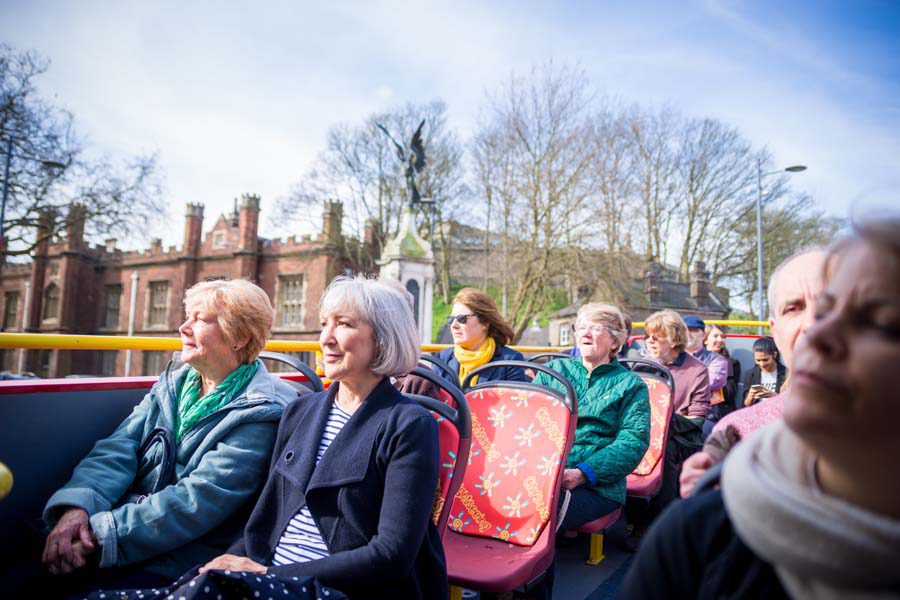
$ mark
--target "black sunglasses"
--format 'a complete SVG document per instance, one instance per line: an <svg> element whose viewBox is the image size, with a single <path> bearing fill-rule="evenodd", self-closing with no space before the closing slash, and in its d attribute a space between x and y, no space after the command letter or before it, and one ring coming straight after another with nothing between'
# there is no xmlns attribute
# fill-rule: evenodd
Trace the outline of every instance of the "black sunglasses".
<svg viewBox="0 0 900 600"><path fill-rule="evenodd" d="M454 320L458 322L462 325L464 325L470 317L477 317L478 315L473 313L473 314L450 315L446 319L446 323L452 327Z"/></svg>

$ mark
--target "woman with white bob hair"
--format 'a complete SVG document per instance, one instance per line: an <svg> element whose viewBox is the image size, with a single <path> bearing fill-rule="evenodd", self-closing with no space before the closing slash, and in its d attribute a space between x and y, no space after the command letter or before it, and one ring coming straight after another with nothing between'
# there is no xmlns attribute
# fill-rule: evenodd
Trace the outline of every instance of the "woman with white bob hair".
<svg viewBox="0 0 900 600"><path fill-rule="evenodd" d="M438 478L439 458L437 423L429 412L403 396L392 385L389 377L407 374L417 365L419 350L418 334L405 292L398 283L343 275L332 282L323 295L320 311L324 375L333 381L328 391L305 395L288 407L280 426L267 482L241 538L226 554L215 559L200 570L264 574L298 594L310 588L310 577L351 597L446 598L448 591L444 553L431 513Z"/></svg>
<svg viewBox="0 0 900 600"><path fill-rule="evenodd" d="M185 320L179 329L184 366L176 369L172 362L144 398L110 436L97 442L92 451L78 464L69 482L50 497L44 512L44 519L52 528L44 548L43 563L53 577L44 577L46 588L39 596L46 598L104 584L123 587L171 582L186 570L223 552L239 533L267 467L284 406L298 396L291 386L268 374L258 357L270 334L274 310L264 290L247 280L219 280L197 283L184 294ZM167 437L169 442L147 447L148 440Z"/></svg>

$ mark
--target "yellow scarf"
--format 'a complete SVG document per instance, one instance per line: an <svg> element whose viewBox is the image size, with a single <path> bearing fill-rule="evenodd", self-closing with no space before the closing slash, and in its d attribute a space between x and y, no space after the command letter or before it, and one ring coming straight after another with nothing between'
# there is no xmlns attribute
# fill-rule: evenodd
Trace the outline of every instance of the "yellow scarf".
<svg viewBox="0 0 900 600"><path fill-rule="evenodd" d="M495 340L491 337L488 337L478 350L471 351L465 349L458 345L454 347L454 355L460 365L458 375L461 383L469 373L479 367L488 363L493 356L496 348ZM476 385L479 376L475 376L470 383L470 385Z"/></svg>

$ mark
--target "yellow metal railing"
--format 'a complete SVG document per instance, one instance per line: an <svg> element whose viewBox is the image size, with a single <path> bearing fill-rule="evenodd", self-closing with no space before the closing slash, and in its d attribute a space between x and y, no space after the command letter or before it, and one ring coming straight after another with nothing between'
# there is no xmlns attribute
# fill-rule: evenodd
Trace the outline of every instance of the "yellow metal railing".
<svg viewBox="0 0 900 600"><path fill-rule="evenodd" d="M180 338L162 337L91 335L65 335L30 333L0 333L0 348L47 349L70 350L169 350L173 351L182 349ZM270 340L266 346L267 350L279 352L320 352L319 341ZM768 327L770 323L763 321L707 320L706 323L713 323L727 326ZM511 346L522 353L550 352L567 349L569 347L537 346ZM445 344L424 344L421 349L426 352L434 352L450 346ZM644 327L644 322L633 322L634 330Z"/></svg>
<svg viewBox="0 0 900 600"><path fill-rule="evenodd" d="M181 350L181 342L179 338L163 337L88 335L68 335L25 333L0 333L0 348L46 349L71 350ZM266 346L267 350L279 352L321 352L319 341L270 340ZM560 348L541 346L513 346L517 350L528 353L552 351ZM445 344L424 344L421 350L432 353L450 346Z"/></svg>

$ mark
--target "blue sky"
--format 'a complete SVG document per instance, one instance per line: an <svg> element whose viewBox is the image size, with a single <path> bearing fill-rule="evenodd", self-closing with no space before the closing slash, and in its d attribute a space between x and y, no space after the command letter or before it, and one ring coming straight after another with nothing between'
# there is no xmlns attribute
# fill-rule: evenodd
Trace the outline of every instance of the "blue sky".
<svg viewBox="0 0 900 600"><path fill-rule="evenodd" d="M263 234L286 234L290 229L274 230L264 210L285 194L323 148L328 127L339 122L359 122L370 113L407 101L446 100L452 124L466 137L473 131L485 98L506 77L548 60L581 63L598 89L627 103L671 106L690 116L711 116L738 127L756 146L768 146L780 167L802 162L809 170L791 177L794 188L811 194L824 209L837 216L861 215L873 207L900 207L900 2L431 2L251 3L198 1L186 2L0 0L0 39L20 48L35 48L53 61L40 89L74 111L78 127L98 150L113 156L158 149L165 172L173 222L180 222L184 202L206 203L207 226L242 193L253 192L263 196ZM158 232L169 243L181 243L181 225Z"/></svg>

